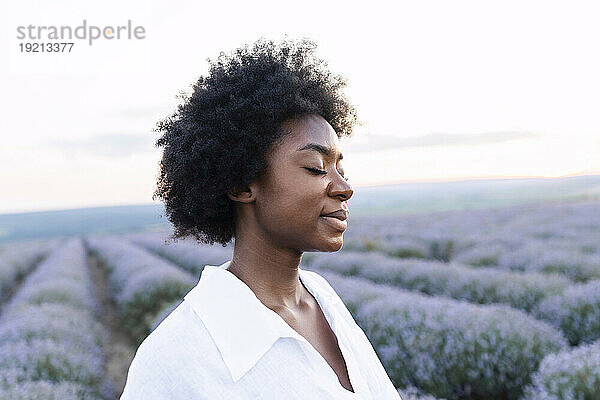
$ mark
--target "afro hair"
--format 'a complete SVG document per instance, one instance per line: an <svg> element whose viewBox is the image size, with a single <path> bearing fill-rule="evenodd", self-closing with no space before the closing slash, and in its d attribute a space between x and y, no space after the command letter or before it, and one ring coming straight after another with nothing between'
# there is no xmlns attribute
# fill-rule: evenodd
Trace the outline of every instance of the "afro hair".
<svg viewBox="0 0 600 400"><path fill-rule="evenodd" d="M326 62L313 55L317 45L307 37L296 43L285 38L277 44L262 37L251 45L246 44L229 55L221 52L215 62L208 58L209 68L208 76L199 78L189 96L182 91L178 97L183 99L174 114L158 122L152 131L163 133L155 142L156 147L164 146L156 188L152 199L160 198L164 203L167 216L175 229L170 239L184 238L192 235L198 242L213 245L216 241L225 247L235 236L234 202L226 196L229 191L246 187L265 172L268 167L267 153L285 134L280 128L282 122L307 114L320 114L333 128L339 137L352 135L353 125L362 123L357 119L355 107L351 105L341 90L346 86L346 78L329 72Z"/></svg>

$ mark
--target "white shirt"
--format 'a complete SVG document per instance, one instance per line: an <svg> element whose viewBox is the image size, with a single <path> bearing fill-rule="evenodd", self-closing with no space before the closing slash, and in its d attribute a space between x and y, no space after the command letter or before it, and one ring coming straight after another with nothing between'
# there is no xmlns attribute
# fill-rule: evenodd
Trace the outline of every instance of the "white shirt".
<svg viewBox="0 0 600 400"><path fill-rule="evenodd" d="M121 400L201 400L284 399L288 400L325 399L354 400L402 400L363 331L356 323L341 299L325 279L315 272L299 269L299 279L317 301L336 336L345 361L354 394L341 385L335 372L316 349L302 336L289 326L282 317L264 305L244 282L228 271L230 260L218 266L206 265L197 284L185 297L183 302L141 343L129 368L127 379Z"/></svg>

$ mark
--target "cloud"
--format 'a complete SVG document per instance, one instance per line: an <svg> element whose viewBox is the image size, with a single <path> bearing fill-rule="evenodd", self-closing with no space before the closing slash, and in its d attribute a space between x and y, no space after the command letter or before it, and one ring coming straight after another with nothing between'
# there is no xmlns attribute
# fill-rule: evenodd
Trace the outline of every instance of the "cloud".
<svg viewBox="0 0 600 400"><path fill-rule="evenodd" d="M496 143L522 139L541 137L537 133L522 131L500 131L496 132L486 132L474 134L431 133L426 135L407 137L401 137L393 135L371 134L363 135L362 138L366 138L366 141L361 141L353 142L352 139L347 139L345 148L355 151L373 151L394 149L410 147L446 146L459 145L472 145Z"/></svg>
<svg viewBox="0 0 600 400"><path fill-rule="evenodd" d="M72 140L48 140L48 145L65 153L70 156L75 156L83 154L93 155L106 158L120 158L128 156L135 153L142 153L151 152L154 148L154 142L155 138L149 134L142 135L136 134L105 134L88 138Z"/></svg>
<svg viewBox="0 0 600 400"><path fill-rule="evenodd" d="M504 131L472 134L431 133L423 136L401 137L392 135L368 134L360 136L360 140L353 141L353 138L345 138L345 149L360 152L419 147L463 145L474 145L504 142L514 140L539 137L541 135L530 132ZM135 153L145 153L155 151L154 142L156 137L150 134L105 134L89 138L64 140L49 140L47 144L65 153L70 157L75 157L82 154L93 155L106 158L123 158Z"/></svg>

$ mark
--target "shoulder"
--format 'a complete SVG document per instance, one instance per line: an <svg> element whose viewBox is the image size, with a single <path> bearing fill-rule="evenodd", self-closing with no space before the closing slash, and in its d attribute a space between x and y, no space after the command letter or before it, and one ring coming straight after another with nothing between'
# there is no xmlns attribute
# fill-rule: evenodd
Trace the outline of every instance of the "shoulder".
<svg viewBox="0 0 600 400"><path fill-rule="evenodd" d="M220 355L216 346L201 320L185 300L173 310L139 346L131 363L128 372L127 379L121 400L146 399L161 399L176 396L188 396L186 391L196 387L202 387L222 375L226 373Z"/></svg>

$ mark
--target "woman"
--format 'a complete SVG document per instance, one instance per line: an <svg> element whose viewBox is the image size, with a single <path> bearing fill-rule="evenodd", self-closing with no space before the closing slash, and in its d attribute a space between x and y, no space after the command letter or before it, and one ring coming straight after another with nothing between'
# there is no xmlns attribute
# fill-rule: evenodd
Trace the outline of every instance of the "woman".
<svg viewBox="0 0 600 400"><path fill-rule="evenodd" d="M156 125L163 134L156 145L165 146L155 196L162 198L176 238L192 236L204 244L226 243L235 238L232 259L219 266L205 266L198 284L185 296L185 300L140 344L129 370L122 399L401 399L368 340L332 287L319 274L299 268L304 251L333 252L342 248L349 201L354 192L343 171L339 137L350 134L357 119L355 110L340 91L346 84L342 76L330 74L324 62L314 57L315 43L305 39L296 44L286 40L278 44L261 39L213 62L207 77L201 77L176 113Z"/></svg>

